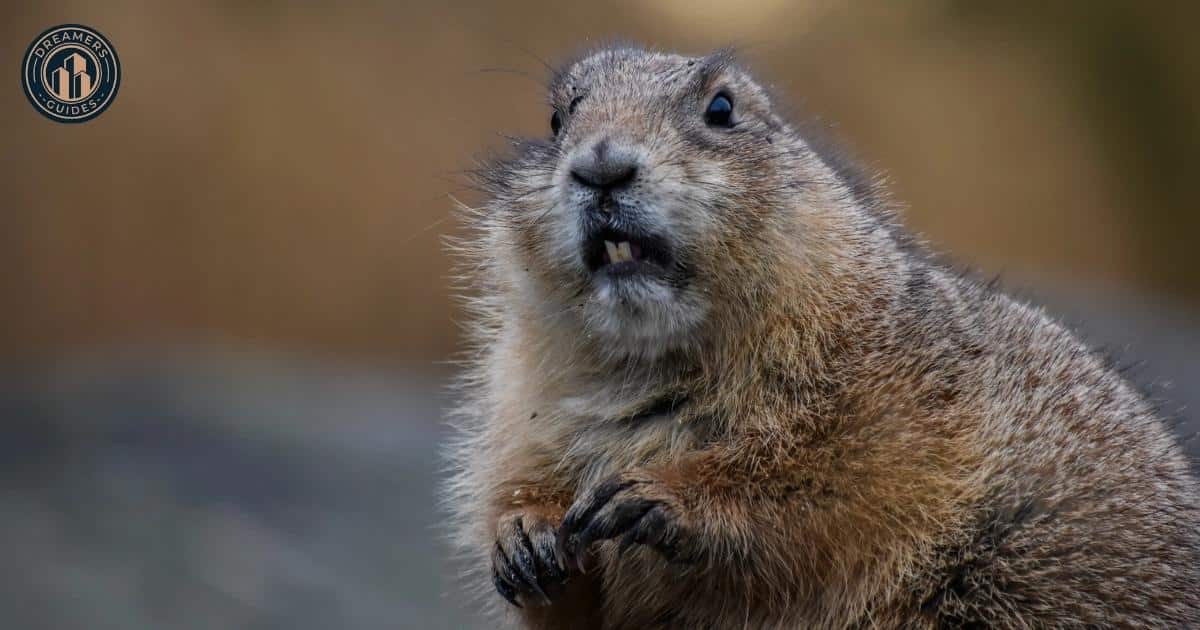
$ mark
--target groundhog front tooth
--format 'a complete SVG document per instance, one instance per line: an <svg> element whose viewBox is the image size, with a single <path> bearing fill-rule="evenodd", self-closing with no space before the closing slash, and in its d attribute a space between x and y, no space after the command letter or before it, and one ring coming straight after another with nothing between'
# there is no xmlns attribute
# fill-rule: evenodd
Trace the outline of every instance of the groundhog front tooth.
<svg viewBox="0 0 1200 630"><path fill-rule="evenodd" d="M610 263L616 263L621 261L621 254L616 244L606 240L605 243L606 252Z"/></svg>
<svg viewBox="0 0 1200 630"><path fill-rule="evenodd" d="M626 241L622 241L618 246L618 250L620 253L623 261L630 261L634 260L631 249L630 243Z"/></svg>

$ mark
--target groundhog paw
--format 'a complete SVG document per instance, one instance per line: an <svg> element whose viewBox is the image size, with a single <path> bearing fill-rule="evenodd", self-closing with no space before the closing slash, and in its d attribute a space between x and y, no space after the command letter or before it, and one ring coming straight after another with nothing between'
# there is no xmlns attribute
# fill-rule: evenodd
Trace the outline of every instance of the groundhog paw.
<svg viewBox="0 0 1200 630"><path fill-rule="evenodd" d="M513 511L501 517L497 532L497 540L492 553L493 582L498 592L514 606L549 604L567 578L567 573L558 553L556 542L556 532L553 522L541 516L522 511Z"/></svg>
<svg viewBox="0 0 1200 630"><path fill-rule="evenodd" d="M633 544L646 545L657 550L670 560L678 556L682 530L678 516L680 512L677 500L665 486L651 475L639 472L627 472L610 477L577 496L558 530L558 540L562 557L571 559L580 571L584 571L584 560L593 542L620 538L622 551Z"/></svg>

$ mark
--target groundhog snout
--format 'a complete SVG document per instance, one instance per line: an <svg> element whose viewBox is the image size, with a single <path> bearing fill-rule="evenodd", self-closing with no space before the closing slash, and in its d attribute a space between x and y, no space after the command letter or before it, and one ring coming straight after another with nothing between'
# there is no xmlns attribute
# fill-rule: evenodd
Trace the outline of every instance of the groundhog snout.
<svg viewBox="0 0 1200 630"><path fill-rule="evenodd" d="M582 143L569 155L567 164L569 173L566 193L574 202L585 230L590 233L607 228L644 232L653 229L656 223L646 214L648 197L646 184L650 169L645 152L635 141L619 135L601 134Z"/></svg>
<svg viewBox="0 0 1200 630"><path fill-rule="evenodd" d="M638 151L626 142L614 141L609 138L602 138L576 153L571 161L570 172L573 182L578 185L602 194L631 185L637 178L641 160Z"/></svg>

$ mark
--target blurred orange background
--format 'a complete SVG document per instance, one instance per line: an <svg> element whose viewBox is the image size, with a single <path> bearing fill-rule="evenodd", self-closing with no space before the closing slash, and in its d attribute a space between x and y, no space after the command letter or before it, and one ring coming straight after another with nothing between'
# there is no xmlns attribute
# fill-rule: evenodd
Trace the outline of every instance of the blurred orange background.
<svg viewBox="0 0 1200 630"><path fill-rule="evenodd" d="M652 46L698 53L729 44L781 96L782 105L827 122L864 163L887 174L909 224L962 264L1015 277L1052 277L1054 281L1121 286L1166 294L1194 304L1200 296L1200 258L1193 240L1200 227L1193 191L1200 133L1200 47L1190 32L1200 14L1190 3L978 3L942 0L905 3L757 2L665 2L405 4L60 2L0 10L0 56L15 67L28 42L46 26L71 20L97 27L115 43L126 74L117 103L99 119L83 125L54 125L34 112L18 89L0 90L6 167L0 174L6 209L0 216L4 290L14 306L0 314L0 345L7 356L52 359L99 344L187 339L367 359L437 359L457 347L456 310L446 288L449 261L438 237L455 229L449 196L476 202L461 173L479 151L503 146L502 134L545 135L548 115L540 85L551 65L579 49L621 37Z"/></svg>

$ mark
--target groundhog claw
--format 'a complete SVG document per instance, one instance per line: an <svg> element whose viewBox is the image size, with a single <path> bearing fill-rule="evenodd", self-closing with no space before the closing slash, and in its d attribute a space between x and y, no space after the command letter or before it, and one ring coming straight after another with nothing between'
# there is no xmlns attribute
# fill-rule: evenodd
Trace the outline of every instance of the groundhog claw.
<svg viewBox="0 0 1200 630"><path fill-rule="evenodd" d="M492 573L493 583L498 593L513 605L519 607L523 604L545 605L549 603L567 577L564 565L558 555L553 524L544 519L530 517L524 513L514 512L501 518L497 538L492 554Z"/></svg>
<svg viewBox="0 0 1200 630"><path fill-rule="evenodd" d="M675 558L679 534L679 528L672 502L660 486L649 478L635 475L617 475L597 484L577 497L559 528L557 537L561 555L572 560L575 567L584 572L584 560L593 542L620 537L622 551L635 543L653 547L670 559Z"/></svg>

